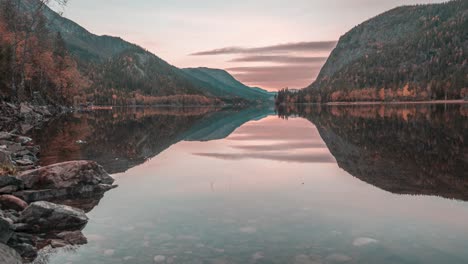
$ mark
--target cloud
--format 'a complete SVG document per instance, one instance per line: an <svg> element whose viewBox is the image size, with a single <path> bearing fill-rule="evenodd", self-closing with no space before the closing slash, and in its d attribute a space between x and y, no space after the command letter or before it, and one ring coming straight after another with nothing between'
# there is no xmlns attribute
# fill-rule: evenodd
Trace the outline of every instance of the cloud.
<svg viewBox="0 0 468 264"><path fill-rule="evenodd" d="M236 58L229 61L232 62L268 62L275 63L296 64L308 64L319 63L323 64L327 59L327 57L303 57L284 55L253 55L251 56L247 56Z"/></svg>
<svg viewBox="0 0 468 264"><path fill-rule="evenodd" d="M263 152L268 151L266 152L273 151L286 151L304 149L326 149L326 147L325 143L321 142L289 142L287 143L282 143L266 145L250 145L232 146L232 148L249 151Z"/></svg>
<svg viewBox="0 0 468 264"><path fill-rule="evenodd" d="M226 70L232 74L235 78L244 83L251 85L257 85L268 88L273 87L282 88L286 87L295 88L301 88L310 84L316 77L320 71L322 64L310 65L299 64L301 65L284 65L280 66L238 67L227 68Z"/></svg>
<svg viewBox="0 0 468 264"><path fill-rule="evenodd" d="M259 54L264 53L277 53L300 52L328 52L333 49L336 45L337 41L315 41L313 42L303 42L282 44L270 46L258 47L253 48L237 47L228 47L217 49L192 53L191 56L223 55L228 54L244 54L255 53Z"/></svg>
<svg viewBox="0 0 468 264"><path fill-rule="evenodd" d="M226 70L232 74L235 78L244 83L251 86L259 86L265 89L274 91L284 87L297 88L302 88L308 86L315 80L319 73L321 68L327 59L326 55L331 52L336 45L338 41L314 41L310 42L304 42L290 43L259 47L236 47L236 46L198 52L191 54L193 56L224 55L231 55L229 62L244 66L242 67L228 67Z"/></svg>

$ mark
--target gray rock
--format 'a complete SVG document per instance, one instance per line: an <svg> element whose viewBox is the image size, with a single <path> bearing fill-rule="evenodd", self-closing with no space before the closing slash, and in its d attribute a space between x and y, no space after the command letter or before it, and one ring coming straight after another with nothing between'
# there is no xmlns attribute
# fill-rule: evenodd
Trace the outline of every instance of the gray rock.
<svg viewBox="0 0 468 264"><path fill-rule="evenodd" d="M15 142L16 141L18 143L23 144L21 145L27 144L33 141L32 140L32 139L28 137L22 136L16 136Z"/></svg>
<svg viewBox="0 0 468 264"><path fill-rule="evenodd" d="M33 112L33 111L32 107L29 107L31 106L25 103L21 103L20 106L20 113L23 114L29 114Z"/></svg>
<svg viewBox="0 0 468 264"><path fill-rule="evenodd" d="M0 243L0 263L11 264L22 264L22 260L19 254L13 249L4 244Z"/></svg>
<svg viewBox="0 0 468 264"><path fill-rule="evenodd" d="M71 245L82 245L87 244L87 239L83 234L81 231L65 231L58 234L57 233L57 237L61 239Z"/></svg>
<svg viewBox="0 0 468 264"><path fill-rule="evenodd" d="M10 195L0 195L0 208L4 210L8 210L23 211L28 205L26 202L17 197Z"/></svg>
<svg viewBox="0 0 468 264"><path fill-rule="evenodd" d="M96 200L96 204L100 200L105 192L116 187L113 185L100 184L96 185L82 185L74 187L69 188L55 189L33 190L26 190L12 193L18 197L29 203L39 201L53 201L60 204L73 204L73 206L85 209L70 201L75 201L86 204L86 200Z"/></svg>
<svg viewBox="0 0 468 264"><path fill-rule="evenodd" d="M50 244L52 247L53 248L58 248L65 247L69 245L66 241L59 239L52 239L51 241L50 239Z"/></svg>
<svg viewBox="0 0 468 264"><path fill-rule="evenodd" d="M113 185L114 180L102 167L95 162L91 161L72 161L52 165L33 170L23 172L18 176L24 183L27 189L37 190L46 189L57 189L74 187L82 185L96 185L100 184Z"/></svg>
<svg viewBox="0 0 468 264"><path fill-rule="evenodd" d="M3 150L0 150L0 166L13 166L13 164L11 158L11 153L7 151Z"/></svg>
<svg viewBox="0 0 468 264"><path fill-rule="evenodd" d="M14 228L11 222L9 221L12 221L5 218L1 217L0 218L0 243L2 243L6 244L11 237L13 233L13 228Z"/></svg>
<svg viewBox="0 0 468 264"><path fill-rule="evenodd" d="M33 232L45 232L53 230L80 230L88 223L88 218L82 210L63 205L59 205L43 201L41 202L35 202L30 205L21 213L19 222L27 224L29 230Z"/></svg>
<svg viewBox="0 0 468 264"><path fill-rule="evenodd" d="M12 143L14 142L11 143L7 145L7 149L6 150L11 153L16 153L25 149L26 148L19 143Z"/></svg>
<svg viewBox="0 0 468 264"><path fill-rule="evenodd" d="M34 246L32 244L26 243L17 243L19 244L9 245L12 248L23 258L31 261L38 257L38 249Z"/></svg>
<svg viewBox="0 0 468 264"><path fill-rule="evenodd" d="M29 244L35 246L37 238L33 235L16 231L12 236L8 242L8 245L13 246L11 245L20 244Z"/></svg>
<svg viewBox="0 0 468 264"><path fill-rule="evenodd" d="M22 159L18 160L15 160L15 163L20 166L29 166L34 165L34 162L28 159Z"/></svg>
<svg viewBox="0 0 468 264"><path fill-rule="evenodd" d="M0 140L11 140L14 136L13 134L6 132L0 132Z"/></svg>
<svg viewBox="0 0 468 264"><path fill-rule="evenodd" d="M4 176L0 176L0 193L2 194L9 193L7 194L15 192L19 190L22 190L24 186L22 181L19 179L13 176L10 176L6 175Z"/></svg>
<svg viewBox="0 0 468 264"><path fill-rule="evenodd" d="M10 194L15 192L19 190L18 189L16 186L9 185L11 186L7 186L0 188L0 194Z"/></svg>

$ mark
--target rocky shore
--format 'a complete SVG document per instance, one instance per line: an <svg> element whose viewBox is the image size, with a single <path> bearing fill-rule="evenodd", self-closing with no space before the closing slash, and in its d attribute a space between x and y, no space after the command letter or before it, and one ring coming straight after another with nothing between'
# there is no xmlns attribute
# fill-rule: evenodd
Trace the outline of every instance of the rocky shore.
<svg viewBox="0 0 468 264"><path fill-rule="evenodd" d="M17 105L1 102L0 108L0 263L21 263L33 261L38 256L38 251L44 249L86 244L87 240L81 232L88 222L87 212L94 208L103 196L105 192L115 187L114 181L104 169L96 163L91 161L72 161L43 167L37 166L40 155L40 148L34 144L32 139L23 135L31 129L40 126L50 118L68 109L44 106L39 107L26 104Z"/></svg>

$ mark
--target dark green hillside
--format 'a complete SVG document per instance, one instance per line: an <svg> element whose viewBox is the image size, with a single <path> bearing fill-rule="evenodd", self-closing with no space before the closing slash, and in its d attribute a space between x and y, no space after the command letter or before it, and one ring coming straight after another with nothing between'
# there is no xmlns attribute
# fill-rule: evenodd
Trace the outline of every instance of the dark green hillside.
<svg viewBox="0 0 468 264"><path fill-rule="evenodd" d="M359 25L341 37L337 46L322 69L316 81L309 87L297 94L290 96L279 96L294 102L327 101L369 101L462 99L468 95L468 61L467 57L468 47L468 0L455 0L448 3L399 7L389 11Z"/></svg>

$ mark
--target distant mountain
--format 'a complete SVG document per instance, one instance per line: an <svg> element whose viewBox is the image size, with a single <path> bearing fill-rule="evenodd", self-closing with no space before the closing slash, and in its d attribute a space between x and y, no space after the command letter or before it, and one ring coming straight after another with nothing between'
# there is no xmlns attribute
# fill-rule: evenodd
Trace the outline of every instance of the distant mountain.
<svg viewBox="0 0 468 264"><path fill-rule="evenodd" d="M210 93L219 97L238 97L250 100L268 101L273 99L274 93L269 92L265 90L255 87L249 87L238 81L234 77L224 70L207 68L187 68L182 70L190 76L201 81L202 82L208 84L205 86Z"/></svg>
<svg viewBox="0 0 468 264"><path fill-rule="evenodd" d="M52 32L59 32L63 38L69 51L77 61L81 72L90 79L90 86L87 92L88 101L91 95L92 100L100 104L131 104L135 103L142 104L207 104L220 103L220 99L226 102L241 102L263 100L267 100L269 96L256 92L245 91L245 86L240 83L227 89L241 89L241 91L224 92L228 86L216 87L222 82L205 82L168 63L140 46L130 43L118 37L104 36L99 36L91 33L76 23L60 15L46 6L43 12L47 20L47 27ZM21 2L26 10L34 10L38 0L25 0Z"/></svg>
<svg viewBox="0 0 468 264"><path fill-rule="evenodd" d="M293 101L304 102L319 101L323 102L336 101L371 101L460 99L468 96L468 0L455 0L447 3L398 7L363 23L342 36L320 73L316 81L310 86L292 97Z"/></svg>

